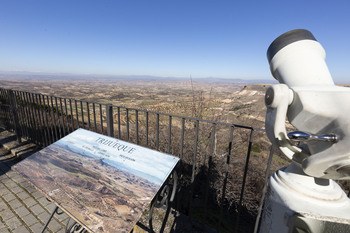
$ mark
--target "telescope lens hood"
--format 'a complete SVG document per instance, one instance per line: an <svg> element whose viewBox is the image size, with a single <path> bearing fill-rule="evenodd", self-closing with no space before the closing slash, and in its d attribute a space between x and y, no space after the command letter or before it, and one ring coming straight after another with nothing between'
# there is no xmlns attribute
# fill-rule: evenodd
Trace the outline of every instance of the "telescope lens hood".
<svg viewBox="0 0 350 233"><path fill-rule="evenodd" d="M267 57L269 62L269 64L276 53L286 46L297 41L304 40L312 40L317 41L311 32L307 30L303 29L296 29L287 32L281 35L272 42L267 51Z"/></svg>

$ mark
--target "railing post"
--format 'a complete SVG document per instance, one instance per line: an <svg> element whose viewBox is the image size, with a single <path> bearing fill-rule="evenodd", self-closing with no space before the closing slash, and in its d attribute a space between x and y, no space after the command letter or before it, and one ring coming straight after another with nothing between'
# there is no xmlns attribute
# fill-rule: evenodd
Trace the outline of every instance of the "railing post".
<svg viewBox="0 0 350 233"><path fill-rule="evenodd" d="M17 141L20 143L21 143L21 139L22 135L17 112L16 104L13 92L13 90L9 90L9 97L11 109L14 123L15 131L15 133L17 137Z"/></svg>
<svg viewBox="0 0 350 233"><path fill-rule="evenodd" d="M111 137L114 137L113 119L113 111L112 106L111 104L107 104L106 107L107 126L107 135Z"/></svg>

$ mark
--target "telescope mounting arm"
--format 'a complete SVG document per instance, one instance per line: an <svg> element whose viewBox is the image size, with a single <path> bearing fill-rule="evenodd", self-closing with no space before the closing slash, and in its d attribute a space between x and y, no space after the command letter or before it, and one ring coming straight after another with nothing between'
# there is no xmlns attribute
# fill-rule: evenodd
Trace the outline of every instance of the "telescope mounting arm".
<svg viewBox="0 0 350 233"><path fill-rule="evenodd" d="M305 153L302 149L294 145L289 138L287 133L285 124L288 107L292 102L294 97L293 91L285 84L277 84L269 87L266 92L265 98L265 102L267 109L265 126L267 135L270 141L277 147L290 159L300 164L301 164L303 159L310 155Z"/></svg>

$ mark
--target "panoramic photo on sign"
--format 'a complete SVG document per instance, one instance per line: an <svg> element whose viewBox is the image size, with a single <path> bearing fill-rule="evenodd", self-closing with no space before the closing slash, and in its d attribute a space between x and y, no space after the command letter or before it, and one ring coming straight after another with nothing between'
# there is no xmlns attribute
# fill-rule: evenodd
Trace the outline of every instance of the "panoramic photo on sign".
<svg viewBox="0 0 350 233"><path fill-rule="evenodd" d="M70 134L17 164L13 168L62 209L84 226L88 230L95 232L129 232L137 222L144 210L150 203L177 163L179 159L172 156L113 138L82 129L79 129Z"/></svg>

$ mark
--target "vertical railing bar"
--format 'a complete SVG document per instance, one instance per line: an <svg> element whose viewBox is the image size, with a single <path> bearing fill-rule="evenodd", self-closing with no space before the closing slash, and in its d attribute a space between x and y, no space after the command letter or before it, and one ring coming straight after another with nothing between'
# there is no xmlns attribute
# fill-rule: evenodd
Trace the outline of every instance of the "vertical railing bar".
<svg viewBox="0 0 350 233"><path fill-rule="evenodd" d="M45 95L41 95L42 104L43 108L43 113L45 121L47 136L47 143L48 143L47 145L51 144L51 133L49 128L48 113L47 108L48 108L45 101Z"/></svg>
<svg viewBox="0 0 350 233"><path fill-rule="evenodd" d="M13 116L12 105L12 101L10 95L12 94L9 94L13 91L12 90L8 90L8 98L9 96L8 101L8 117L11 131L14 132L15 127L14 124Z"/></svg>
<svg viewBox="0 0 350 233"><path fill-rule="evenodd" d="M13 115L11 103L12 101L11 102L10 92L13 90L8 90L7 92L8 100L7 105L8 103L8 112L7 110L8 121L11 131L14 132L15 127L14 123L15 124L13 119Z"/></svg>
<svg viewBox="0 0 350 233"><path fill-rule="evenodd" d="M67 135L66 134L65 126L64 117L64 113L63 108L62 104L63 106L62 102L62 98L60 96L59 100L60 104L61 116L62 122L63 136Z"/></svg>
<svg viewBox="0 0 350 233"><path fill-rule="evenodd" d="M12 128L14 131L17 137L18 140L19 138L17 132L19 132L19 128L18 126L19 122L18 121L17 110L14 109L16 109L16 105L14 97L13 90L10 90L10 91L12 95L10 102L11 110L11 116L12 124L13 124Z"/></svg>
<svg viewBox="0 0 350 233"><path fill-rule="evenodd" d="M17 139L20 143L23 133L22 125L23 125L21 117L21 110L19 106L19 104L17 100L17 91L14 90L13 92L13 96L14 104L16 112L15 114L17 115L16 118L17 123L16 124L16 134L18 138Z"/></svg>
<svg viewBox="0 0 350 233"><path fill-rule="evenodd" d="M15 97L16 106L18 114L18 126L20 131L20 135L22 138L25 133L25 126L23 113L21 103L21 99L19 95L18 91L14 91L14 95L16 98Z"/></svg>
<svg viewBox="0 0 350 233"><path fill-rule="evenodd" d="M36 100L38 103L38 107L40 123L42 126L42 132L43 146L47 146L48 144L48 140L47 129L45 121L44 107L41 100L41 94L36 94Z"/></svg>
<svg viewBox="0 0 350 233"><path fill-rule="evenodd" d="M57 126L58 118L56 122L56 115L57 109L54 104L54 99L52 95L51 97L51 105L53 120L53 122L52 122L54 126L55 134L55 141L58 140L59 140L59 127Z"/></svg>
<svg viewBox="0 0 350 233"><path fill-rule="evenodd" d="M50 96L46 95L44 97L45 102L47 105L47 116L48 124L47 122L48 126L48 130L50 135L50 144L54 142L55 141L53 125L52 123L53 121L51 113L50 102L49 97Z"/></svg>
<svg viewBox="0 0 350 233"><path fill-rule="evenodd" d="M101 129L101 133L104 134L103 131L103 117L102 104L99 104L100 114L100 119Z"/></svg>
<svg viewBox="0 0 350 233"><path fill-rule="evenodd" d="M169 124L168 139L168 152L166 153L170 154L171 148L171 140L172 124L172 117L173 116L169 115Z"/></svg>
<svg viewBox="0 0 350 233"><path fill-rule="evenodd" d="M69 121L68 114L69 116L68 111L66 98L64 98L64 103L65 109L66 119L67 129L67 133L68 133L72 132L70 130L69 124Z"/></svg>
<svg viewBox="0 0 350 233"><path fill-rule="evenodd" d="M126 108L126 120L127 134L127 141L131 140L130 139L129 128L129 110L130 109Z"/></svg>
<svg viewBox="0 0 350 233"><path fill-rule="evenodd" d="M2 89L2 98L4 99L4 103L6 103L2 106L4 119L6 128L8 124L8 119L9 119L8 115L8 111L7 107L8 103L8 93L7 95L8 90L6 90Z"/></svg>
<svg viewBox="0 0 350 233"><path fill-rule="evenodd" d="M12 131L13 133L15 128L13 118L12 104L12 100L11 96L12 90L8 90L8 94L7 92L8 98L8 119L9 121L11 133Z"/></svg>
<svg viewBox="0 0 350 233"><path fill-rule="evenodd" d="M2 101L3 99L3 104L1 106L1 120L3 120L5 128L6 126L7 128L7 118L8 120L7 115L6 107L7 103L7 98L5 98L6 95L4 93L5 89L4 91L1 87L1 91L0 93Z"/></svg>
<svg viewBox="0 0 350 233"><path fill-rule="evenodd" d="M71 126L73 132L75 130L74 123L74 118L72 104L72 99L69 99L70 112L71 118Z"/></svg>
<svg viewBox="0 0 350 233"><path fill-rule="evenodd" d="M43 95L44 102L46 106L46 113L48 129L49 137L49 142L50 144L54 142L54 134L52 124L52 119L51 115L50 106L49 98L46 94L44 97Z"/></svg>
<svg viewBox="0 0 350 233"><path fill-rule="evenodd" d="M7 118L5 112L6 112L5 109L6 101L4 97L4 93L3 95L4 90L1 87L0 92L0 98L3 100L1 106L0 104L1 114L1 119L4 123L5 128L6 126L6 120Z"/></svg>
<svg viewBox="0 0 350 233"><path fill-rule="evenodd" d="M199 129L199 120L196 120L195 131L195 144L193 158L193 166L192 171L191 182L194 182L196 166L196 158L198 146Z"/></svg>
<svg viewBox="0 0 350 233"><path fill-rule="evenodd" d="M6 102L3 96L3 90L1 87L0 92L0 98L3 100L1 105L0 106L1 112L1 116L2 120L5 119L4 116L4 111L5 113L4 107L6 103Z"/></svg>
<svg viewBox="0 0 350 233"><path fill-rule="evenodd" d="M28 121L29 117L26 110L27 108L27 106L23 97L23 92L21 91L19 91L18 94L21 100L22 104L22 112L24 117L23 122L24 122L24 126L25 130L24 129L25 136L27 139L29 134L28 131L29 127L29 123Z"/></svg>
<svg viewBox="0 0 350 233"><path fill-rule="evenodd" d="M87 112L88 122L88 129L91 130L90 114L90 112L89 104L87 101L86 103Z"/></svg>
<svg viewBox="0 0 350 233"><path fill-rule="evenodd" d="M113 118L113 106L111 104L107 104L106 106L106 110L107 126L107 135L111 137L114 137L114 133Z"/></svg>
<svg viewBox="0 0 350 233"><path fill-rule="evenodd" d="M19 135L17 136L20 138L16 139L20 142L22 141L22 139L24 132L24 123L22 113L22 109L20 105L21 100L20 99L18 95L18 91L14 91L14 101L16 106L17 112L18 123L17 128L18 126L18 131Z"/></svg>
<svg viewBox="0 0 350 233"><path fill-rule="evenodd" d="M7 117L8 120L9 125L10 123L11 131L14 132L14 122L13 117L11 104L11 100L9 95L10 95L11 90L9 90L7 91L8 101L8 110L7 112L8 118Z"/></svg>
<svg viewBox="0 0 350 233"><path fill-rule="evenodd" d="M1 99L3 99L3 103L5 104L1 105L1 117L2 119L0 120L3 120L5 125L3 126L7 127L7 118L8 120L6 108L7 102L7 98L4 97L6 96L4 92L6 90L1 89Z"/></svg>
<svg viewBox="0 0 350 233"><path fill-rule="evenodd" d="M147 110L146 115L146 147L150 146L149 145L149 113Z"/></svg>
<svg viewBox="0 0 350 233"><path fill-rule="evenodd" d="M7 121L6 121L8 125L6 125L6 127L10 127L10 130L12 130L12 125L13 127L11 117L11 103L9 95L10 95L10 90L6 90L5 92L6 98L6 106L7 104L6 113L6 117Z"/></svg>
<svg viewBox="0 0 350 233"><path fill-rule="evenodd" d="M9 90L5 90L3 94L5 99L6 99L5 115L6 119L5 117L6 121L6 125L7 127L12 124L11 121L10 112L10 108L9 101L10 103L9 96Z"/></svg>
<svg viewBox="0 0 350 233"><path fill-rule="evenodd" d="M248 147L246 159L246 163L245 164L243 177L241 190L240 197L239 201L238 210L236 221L236 227L235 232L238 232L240 217L241 212L242 208L242 204L243 200L245 186L248 169L249 161L250 157L251 149L253 138L254 130L251 130L251 134L250 135Z"/></svg>
<svg viewBox="0 0 350 233"><path fill-rule="evenodd" d="M45 113L45 118L47 130L48 140L48 144L51 144L53 140L52 141L51 135L49 123L48 110L49 102L47 105L45 101L45 97L46 96L42 95L42 99Z"/></svg>
<svg viewBox="0 0 350 233"><path fill-rule="evenodd" d="M7 98L4 97L6 96L4 92L6 91L2 89L1 90L0 94L1 96L2 101L3 99L3 104L1 106L1 116L4 123L4 126L7 127L7 118L8 120L6 108L7 102Z"/></svg>
<svg viewBox="0 0 350 233"><path fill-rule="evenodd" d="M24 110L26 114L27 128L27 132L26 130L27 135L27 139L31 139L31 133L32 123L30 118L29 105L28 101L27 100L24 92L22 90L21 95L25 105L25 109Z"/></svg>
<svg viewBox="0 0 350 233"><path fill-rule="evenodd" d="M23 92L23 95L25 99L27 108L28 116L28 120L30 123L29 135L28 135L31 140L35 141L34 131L35 133L35 127L32 117L31 104L29 99L28 96L27 92Z"/></svg>
<svg viewBox="0 0 350 233"><path fill-rule="evenodd" d="M57 130L56 126L56 122L55 117L53 105L53 98L52 96L50 97L51 103L50 111L51 113L51 125L53 130L52 133L53 141L59 140L58 139ZM50 102L49 100L49 96L47 96L48 103L49 102Z"/></svg>
<svg viewBox="0 0 350 233"><path fill-rule="evenodd" d="M121 118L120 111L120 107L117 107L117 111L118 123L118 139L121 139Z"/></svg>
<svg viewBox="0 0 350 233"><path fill-rule="evenodd" d="M182 123L181 130L180 149L180 153L179 157L180 159L178 169L178 174L182 174L183 168L183 153L184 141L185 123L185 118L182 117L181 119ZM180 192L176 195L178 195L177 202L176 201L177 209L180 209L180 200L181 200L183 195Z"/></svg>
<svg viewBox="0 0 350 233"><path fill-rule="evenodd" d="M43 124L41 110L41 106L38 100L38 95L40 94L34 94L37 108L37 112L39 124L41 137L41 144L39 145L44 145L45 147L45 126Z"/></svg>
<svg viewBox="0 0 350 233"><path fill-rule="evenodd" d="M83 103L84 102L80 101L81 112L82 124L82 128L85 129L84 112L83 114Z"/></svg>
<svg viewBox="0 0 350 233"><path fill-rule="evenodd" d="M48 145L48 141L47 130L46 132L47 127L45 125L44 115L43 110L44 112L43 106L41 100L41 95L37 94L36 97L37 101L39 105L38 112L39 110L39 119L42 125L42 129L43 135L42 133L43 141L43 145L46 146Z"/></svg>
<svg viewBox="0 0 350 233"><path fill-rule="evenodd" d="M38 143L38 125L36 119L36 115L35 111L33 98L31 94L32 93L27 92L29 102L30 102L31 116L32 119L34 124L34 129L33 127L34 131L33 138L36 143Z"/></svg>
<svg viewBox="0 0 350 233"><path fill-rule="evenodd" d="M219 227L221 227L221 223L223 218L223 206L225 198L227 184L228 174L230 162L232 147L233 140L234 126L231 126L230 128L230 132L228 148L228 152L226 157L226 161L224 175L224 180L222 190L221 200L220 209ZM219 229L220 231L220 228Z"/></svg>
<svg viewBox="0 0 350 233"><path fill-rule="evenodd" d="M210 182L212 161L214 149L215 144L216 130L216 123L212 123L211 141L210 146L210 152L208 160L208 171L206 177L206 183L204 199L204 210L207 210L208 194L209 190L209 186ZM207 214L207 211L204 212Z"/></svg>
<svg viewBox="0 0 350 233"><path fill-rule="evenodd" d="M184 141L185 123L185 118L182 118L182 122L181 135L180 144L181 142L180 149L180 162L183 158L183 155Z"/></svg>
<svg viewBox="0 0 350 233"><path fill-rule="evenodd" d="M33 93L29 93L30 98L32 103L32 107L33 111L34 119L36 126L36 143L39 144L40 144L39 133L40 129L40 125L39 125L37 113L36 108L36 104L34 99L34 95Z"/></svg>
<svg viewBox="0 0 350 233"><path fill-rule="evenodd" d="M192 200L194 189L194 185L196 169L196 159L198 147L199 129L199 120L196 120L195 131L195 141L193 157L192 171L191 180L191 184L189 198L189 204L188 208L189 216L191 216L192 206Z"/></svg>
<svg viewBox="0 0 350 233"><path fill-rule="evenodd" d="M44 138L42 129L41 120L40 112L37 96L37 94L33 93L32 94L33 102L35 102L35 110L36 120L38 124L38 131L39 135L38 139L39 141L39 145L43 145Z"/></svg>
<svg viewBox="0 0 350 233"><path fill-rule="evenodd" d="M7 119L5 118L4 117L4 111L5 113L4 108L6 102L3 96L3 90L4 89L0 88L0 97L2 101L3 99L1 106L0 104L0 108L1 112L0 111L1 120Z"/></svg>
<svg viewBox="0 0 350 233"><path fill-rule="evenodd" d="M13 113L14 114L12 107L12 101L10 98L9 102L10 101L9 105L10 104L9 114L10 118L9 117L11 124L11 129L14 131L12 132L16 132L16 123L14 117ZM9 95L11 91L12 93L12 90L10 90L9 93Z"/></svg>
<svg viewBox="0 0 350 233"><path fill-rule="evenodd" d="M1 119L4 123L5 128L6 126L6 120L7 118L5 113L5 109L6 101L4 97L3 92L4 91L1 87L0 92L0 96L3 101L1 102L4 103L0 105L1 113Z"/></svg>
<svg viewBox="0 0 350 233"><path fill-rule="evenodd" d="M4 103L1 107L3 111L2 112L3 119L5 124L5 127L7 127L9 117L8 119L8 115L7 112L8 99L7 90L5 90L1 89L1 97L4 101Z"/></svg>
<svg viewBox="0 0 350 233"><path fill-rule="evenodd" d="M15 91L15 93L17 105L18 112L20 117L19 118L19 125L21 133L21 137L25 137L24 136L26 133L26 118L24 112L24 108L23 101L20 94L20 91Z"/></svg>
<svg viewBox="0 0 350 233"><path fill-rule="evenodd" d="M257 215L254 229L254 233L257 233L259 227L260 219L264 202L267 190L269 178L269 174L271 166L273 156L274 152L274 147L275 146L271 145L269 155L268 161L265 173L264 181L264 185L262 191L262 195L261 197Z"/></svg>
<svg viewBox="0 0 350 233"><path fill-rule="evenodd" d="M2 93L5 104L3 107L4 113L4 117L6 128L9 122L8 121L9 118L8 115L8 107L7 109L8 101L8 96L7 92L8 92L7 90L3 90L3 93Z"/></svg>
<svg viewBox="0 0 350 233"><path fill-rule="evenodd" d="M139 128L138 121L138 110L135 110L135 119L136 117L135 121L136 120L135 124L136 128L136 143L138 146L139 142L139 136L138 138L139 134L139 131L138 133L139 129L138 126Z"/></svg>
<svg viewBox="0 0 350 233"><path fill-rule="evenodd" d="M6 121L8 125L6 125L6 127L10 127L10 130L12 130L12 126L13 126L12 124L11 115L10 111L11 113L11 105L10 101L11 103L9 96L10 90L6 90L6 94L5 94L7 97L6 106L7 104L6 108L7 106L6 113L6 117L7 121Z"/></svg>
<svg viewBox="0 0 350 233"><path fill-rule="evenodd" d="M77 100L74 100L75 110L76 114L77 126L78 129L80 127L79 118L79 114Z"/></svg>
<svg viewBox="0 0 350 233"><path fill-rule="evenodd" d="M97 128L96 115L95 103L92 104L93 108L93 112L94 126L94 131L97 132Z"/></svg>
<svg viewBox="0 0 350 233"><path fill-rule="evenodd" d="M9 91L10 105L10 114L11 118L10 116L11 122L11 128L15 133L17 137L18 140L17 129L18 127L15 126L19 123L14 119L15 117L14 113L15 114L17 114L17 112L14 108L14 107L16 104L14 103L13 90L11 90Z"/></svg>
<svg viewBox="0 0 350 233"><path fill-rule="evenodd" d="M10 113L11 111L9 95L9 90L6 90L4 94L6 97L6 103L7 107L5 113L6 111L6 120L7 118L6 123L9 125L6 125L12 127L11 113Z"/></svg>
<svg viewBox="0 0 350 233"><path fill-rule="evenodd" d="M59 134L59 139L62 138L61 125L60 117L59 112L57 97L53 98L55 99L55 104L57 115L58 121L57 119Z"/></svg>
<svg viewBox="0 0 350 233"><path fill-rule="evenodd" d="M11 115L11 104L10 106L9 92L11 91L7 90L6 92L7 104L7 108L6 113L7 125L8 123L11 128L12 128L13 124L13 123Z"/></svg>
<svg viewBox="0 0 350 233"><path fill-rule="evenodd" d="M157 113L156 118L156 150L159 150L159 113Z"/></svg>

